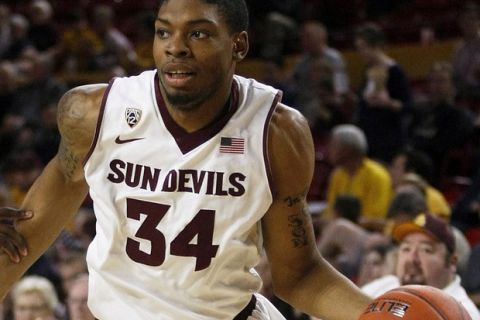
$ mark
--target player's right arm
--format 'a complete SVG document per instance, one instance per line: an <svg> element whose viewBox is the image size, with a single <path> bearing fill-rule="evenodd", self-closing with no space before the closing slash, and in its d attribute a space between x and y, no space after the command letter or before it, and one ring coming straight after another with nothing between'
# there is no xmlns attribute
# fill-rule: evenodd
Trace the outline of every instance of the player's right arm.
<svg viewBox="0 0 480 320"><path fill-rule="evenodd" d="M63 96L58 105L57 119L61 138L59 149L55 157L48 164L30 189L22 205L23 210L34 212L32 219L17 221L17 231L22 234L27 243L28 255L24 257L17 263L13 262L8 255L0 254L0 300L4 297L10 288L24 273L28 268L52 243L69 220L74 216L87 194L88 190L83 171L83 161L89 151L94 135L101 102L105 89L105 85L91 85L72 89Z"/></svg>

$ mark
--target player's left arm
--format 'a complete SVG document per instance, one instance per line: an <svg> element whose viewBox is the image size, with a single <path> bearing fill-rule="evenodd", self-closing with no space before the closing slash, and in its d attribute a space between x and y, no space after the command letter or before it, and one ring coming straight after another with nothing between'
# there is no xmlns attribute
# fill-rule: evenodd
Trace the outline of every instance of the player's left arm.
<svg viewBox="0 0 480 320"><path fill-rule="evenodd" d="M312 224L307 205L306 197L313 174L314 164L314 149L311 135L307 122L298 112L280 104L275 111L269 128L268 149L272 177L274 198L271 206L262 221L265 248L271 267L273 286L276 294L299 310L318 317L331 320L357 319L370 300L350 281L335 270L320 255L316 246Z"/></svg>

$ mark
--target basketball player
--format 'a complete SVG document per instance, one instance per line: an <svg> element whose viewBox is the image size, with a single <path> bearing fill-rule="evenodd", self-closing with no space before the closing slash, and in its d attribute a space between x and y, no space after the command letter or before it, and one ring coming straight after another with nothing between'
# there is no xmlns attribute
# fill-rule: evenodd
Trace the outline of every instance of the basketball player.
<svg viewBox="0 0 480 320"><path fill-rule="evenodd" d="M153 51L157 70L144 72L138 76L113 80L109 85L89 85L70 90L58 104L58 121L62 138L59 151L30 190L22 207L35 213L32 219L18 223L18 230L28 242L29 254L18 263L11 262L6 255L0 256L0 296L4 296L12 284L52 242L80 205L89 190L97 217L97 234L89 248L87 259L90 275L89 306L97 319L284 319L266 299L255 293L261 285L261 280L253 269L264 246L272 269L273 285L278 295L298 309L324 319L357 319L370 300L322 259L317 250L305 198L312 176L314 150L307 123L300 114L280 103L280 93L271 87L234 75L235 65L247 55L248 45L247 27L248 15L244 0L163 0L160 5L155 25Z"/></svg>

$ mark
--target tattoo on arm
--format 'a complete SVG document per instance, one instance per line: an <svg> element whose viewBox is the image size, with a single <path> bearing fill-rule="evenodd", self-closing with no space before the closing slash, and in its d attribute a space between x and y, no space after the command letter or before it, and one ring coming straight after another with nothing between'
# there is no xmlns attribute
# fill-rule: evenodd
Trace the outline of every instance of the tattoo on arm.
<svg viewBox="0 0 480 320"><path fill-rule="evenodd" d="M59 151L59 159L61 164L65 171L64 172L67 177L67 178L71 179L73 177L74 173L77 168L79 162L79 158L65 145L67 144L63 142L60 144Z"/></svg>
<svg viewBox="0 0 480 320"><path fill-rule="evenodd" d="M290 207L291 207L300 202L301 200L300 196L290 196L286 198L285 197L284 202Z"/></svg>
<svg viewBox="0 0 480 320"><path fill-rule="evenodd" d="M283 199L283 200L287 205L288 207L292 207L297 204L301 202L306 197L308 190L306 190L302 193L297 195L291 196L289 196Z"/></svg>
<svg viewBox="0 0 480 320"><path fill-rule="evenodd" d="M81 107L85 104L82 99L82 96L70 93L67 93L61 100L58 107L57 117L62 138L59 148L58 156L65 175L68 179L72 179L81 162L81 157L78 152L79 139L80 140L88 134L84 130L83 125L86 115L85 109Z"/></svg>
<svg viewBox="0 0 480 320"><path fill-rule="evenodd" d="M298 248L306 246L308 244L307 233L307 232L304 225L304 221L301 215L299 214L293 214L288 216L289 225L291 229L292 242L294 246L294 247Z"/></svg>

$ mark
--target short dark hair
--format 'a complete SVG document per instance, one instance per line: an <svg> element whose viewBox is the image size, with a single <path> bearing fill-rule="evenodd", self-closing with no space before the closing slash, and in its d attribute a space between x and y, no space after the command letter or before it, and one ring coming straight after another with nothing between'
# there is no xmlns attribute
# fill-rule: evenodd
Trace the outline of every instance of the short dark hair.
<svg viewBox="0 0 480 320"><path fill-rule="evenodd" d="M387 215L388 218L395 218L401 214L409 215L412 219L420 213L427 211L427 206L425 198L421 191L416 189L408 190L401 191L395 195L390 204Z"/></svg>
<svg viewBox="0 0 480 320"><path fill-rule="evenodd" d="M349 220L353 222L357 223L361 212L361 204L360 200L356 196L349 194L341 194L336 197L333 207L339 216Z"/></svg>
<svg viewBox="0 0 480 320"><path fill-rule="evenodd" d="M245 0L199 0L205 3L215 5L225 20L230 32L235 33L248 30L249 18L248 8ZM159 0L159 8L161 8L164 3L170 0Z"/></svg>
<svg viewBox="0 0 480 320"><path fill-rule="evenodd" d="M368 46L373 47L381 47L385 45L386 39L385 35L382 29L379 25L372 23L367 23L355 30L355 38L361 39L365 41Z"/></svg>
<svg viewBox="0 0 480 320"><path fill-rule="evenodd" d="M406 161L405 168L407 172L413 172L419 175L428 182L432 184L433 176L433 162L431 158L428 154L423 151L409 147L400 152L405 155Z"/></svg>

